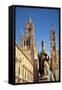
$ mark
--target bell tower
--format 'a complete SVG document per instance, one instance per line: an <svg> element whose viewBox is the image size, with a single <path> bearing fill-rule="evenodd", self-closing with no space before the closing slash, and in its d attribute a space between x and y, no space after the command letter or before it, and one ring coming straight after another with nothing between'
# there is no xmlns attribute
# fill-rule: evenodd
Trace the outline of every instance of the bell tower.
<svg viewBox="0 0 62 90"><path fill-rule="evenodd" d="M26 43L26 48L27 50L32 48L32 47L34 44L34 25L30 17L29 20L26 22L25 27L25 31Z"/></svg>
<svg viewBox="0 0 62 90"><path fill-rule="evenodd" d="M21 33L20 46L20 48L21 46L24 51L26 55L27 54L30 59L32 58L34 61L34 58L38 55L34 54L36 53L36 47L37 49L36 44L34 32L34 25L31 18L30 17L26 23L25 24L25 28L24 26L25 30L24 28L24 33L25 34Z"/></svg>
<svg viewBox="0 0 62 90"><path fill-rule="evenodd" d="M37 53L37 47L34 33L35 32L34 27L34 25L32 21L31 17L27 20L29 21L26 21L25 25L24 29L25 27L24 31L24 35L23 33L21 33L20 46L21 48L22 46L22 48L25 53L26 54L27 54L29 58L33 60L38 58Z"/></svg>
<svg viewBox="0 0 62 90"><path fill-rule="evenodd" d="M57 52L56 47L56 36L54 27L52 26L50 33L50 37L51 49L51 69L53 72L54 74L55 72L55 71L58 67L57 59L56 50Z"/></svg>

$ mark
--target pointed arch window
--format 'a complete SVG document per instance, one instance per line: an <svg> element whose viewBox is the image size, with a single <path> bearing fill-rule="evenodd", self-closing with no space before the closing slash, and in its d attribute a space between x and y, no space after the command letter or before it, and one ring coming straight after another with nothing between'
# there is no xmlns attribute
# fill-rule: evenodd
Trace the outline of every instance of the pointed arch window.
<svg viewBox="0 0 62 90"><path fill-rule="evenodd" d="M28 41L27 39L26 44L28 47Z"/></svg>

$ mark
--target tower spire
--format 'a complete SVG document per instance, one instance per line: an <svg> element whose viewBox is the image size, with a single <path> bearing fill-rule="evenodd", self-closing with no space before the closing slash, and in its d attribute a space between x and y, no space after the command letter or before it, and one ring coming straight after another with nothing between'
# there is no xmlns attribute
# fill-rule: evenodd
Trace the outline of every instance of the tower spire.
<svg viewBox="0 0 62 90"><path fill-rule="evenodd" d="M23 47L24 43L24 37L23 32L21 32L20 41L20 47L24 48Z"/></svg>
<svg viewBox="0 0 62 90"><path fill-rule="evenodd" d="M53 30L54 32L55 28L54 30L54 25L52 23L51 30Z"/></svg>
<svg viewBox="0 0 62 90"><path fill-rule="evenodd" d="M30 16L29 18L29 22L32 23L32 20Z"/></svg>

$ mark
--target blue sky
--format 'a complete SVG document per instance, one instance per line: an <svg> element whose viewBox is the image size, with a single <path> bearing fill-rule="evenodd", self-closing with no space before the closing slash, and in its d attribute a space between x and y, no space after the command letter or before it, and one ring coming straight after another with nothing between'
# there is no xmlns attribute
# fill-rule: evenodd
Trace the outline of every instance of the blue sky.
<svg viewBox="0 0 62 90"><path fill-rule="evenodd" d="M20 7L16 7L16 41L19 45L20 43L20 36L21 32L24 32L25 28L25 26L26 20L27 22L30 16L32 19L33 24L34 22L35 30L35 36L38 49L39 53L42 49L41 44L42 39L43 40L44 40L46 45L46 49L50 54L50 48L51 50L50 45L50 32L52 24L53 24L54 28L55 28L56 36L56 46L58 49L59 45L59 10L57 9L50 9L40 8L42 9L36 8L28 8L24 7L26 8L21 7L20 9Z"/></svg>

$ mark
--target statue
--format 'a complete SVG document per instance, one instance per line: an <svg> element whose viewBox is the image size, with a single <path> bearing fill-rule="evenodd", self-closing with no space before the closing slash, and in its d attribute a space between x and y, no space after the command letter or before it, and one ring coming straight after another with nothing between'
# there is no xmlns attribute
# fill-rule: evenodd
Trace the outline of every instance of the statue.
<svg viewBox="0 0 62 90"><path fill-rule="evenodd" d="M39 72L42 79L42 80L45 79L47 81L54 81L54 77L53 74L50 69L49 58L49 57L45 49L45 44L42 40L42 51L41 51L39 55L38 53L39 63Z"/></svg>

